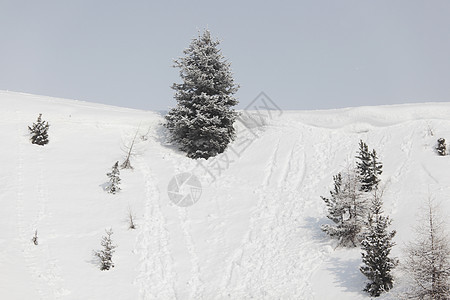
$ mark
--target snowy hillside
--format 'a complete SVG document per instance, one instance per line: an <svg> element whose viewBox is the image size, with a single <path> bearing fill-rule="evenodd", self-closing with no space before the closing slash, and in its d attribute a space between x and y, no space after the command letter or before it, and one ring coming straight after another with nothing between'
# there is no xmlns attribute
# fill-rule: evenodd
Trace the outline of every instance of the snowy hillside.
<svg viewBox="0 0 450 300"><path fill-rule="evenodd" d="M412 229L420 206L431 196L441 203L443 216L448 216L450 209L450 156L440 157L433 150L439 137L450 139L450 103L440 103L356 108L322 111L286 111L276 114L262 126L241 127L237 139L225 155L198 164L165 142L161 114L83 102L0 91L1 158L0 179L0 299L369 299L362 290L365 279L358 269L361 262L360 249L335 249L335 243L321 232L320 225L327 222L325 205L319 196L327 196L332 186L332 176L354 163L360 138L376 150L383 164L382 183L385 187L384 210L393 219L392 228L398 230L393 255L402 259L401 247L414 235ZM195 174L202 184L200 199L189 207L176 206L169 200L168 185L174 176L186 172ZM121 170L122 190L114 196L102 189L108 180L106 175L116 161L122 162L137 130L137 142L131 161L134 170ZM115 268L100 272L92 251L101 249L100 242L108 228L113 228L112 240L118 245L113 257ZM39 112L50 125L49 144L43 147L30 144L27 126L35 122ZM137 230L129 230L127 219L130 210L135 215ZM401 285L380 298L392 298ZM38 246L31 242L36 229L38 233ZM394 273L401 278L399 270Z"/></svg>

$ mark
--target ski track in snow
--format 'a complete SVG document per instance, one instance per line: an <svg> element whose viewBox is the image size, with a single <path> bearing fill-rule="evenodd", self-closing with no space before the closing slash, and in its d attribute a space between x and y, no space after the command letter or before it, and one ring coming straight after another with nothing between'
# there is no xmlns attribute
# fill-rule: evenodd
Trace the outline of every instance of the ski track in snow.
<svg viewBox="0 0 450 300"><path fill-rule="evenodd" d="M39 226L44 224L48 219L48 189L45 183L45 165L42 153L40 148L35 148L38 156L37 163L39 171L36 182L31 183L25 182L25 174L29 174L25 166L32 165L36 160L25 162L25 157L21 138L23 137L23 128L17 127L19 161L17 164L17 180L18 184L17 201L17 221L19 233L18 234L22 247L22 252L28 269L33 279L35 288L40 299L58 299L70 293L63 286L63 282L57 260L52 258L48 243L45 242L45 236L42 240L39 235ZM32 195L37 195L37 199L25 199L24 185L36 185L35 191ZM24 201L37 201L37 212L31 214L26 212ZM38 245L33 244L32 239L35 230L38 230ZM20 117L20 113L17 112L18 124L23 124ZM35 179L34 173L30 176Z"/></svg>
<svg viewBox="0 0 450 300"><path fill-rule="evenodd" d="M155 184L156 180L150 173L150 169L142 159L136 158L139 168L145 179L146 185L146 192L145 213L142 227L137 239L137 251L141 256L141 266L136 281L140 286L140 298L145 300L150 299L177 299L175 286L176 281L173 271L173 258L169 249L169 236L167 228L165 226L165 220L160 207L160 192Z"/></svg>
<svg viewBox="0 0 450 300"><path fill-rule="evenodd" d="M188 285L191 287L191 291L189 299L201 299L204 285L200 277L200 268L199 259L196 250L195 244L194 244L187 219L187 208L181 207L177 207L178 213L179 218L182 230L185 240L186 247L188 251L190 257L191 267L191 279L188 281Z"/></svg>
<svg viewBox="0 0 450 300"><path fill-rule="evenodd" d="M400 145L400 150L405 153L405 157L403 161L399 167L398 167L390 178L387 179L385 185L393 194L391 207L392 205L392 211L396 213L398 206L398 199L401 199L401 195L405 194L405 190L406 188L404 184L399 184L399 182L405 180L405 174L407 174L411 166L412 159L413 139L416 132L415 127L411 132L410 136L405 136ZM389 187L394 183L399 187L395 190Z"/></svg>
<svg viewBox="0 0 450 300"><path fill-rule="evenodd" d="M314 184L305 182L306 159L306 155L301 135L298 131L293 131L292 135L279 140L275 146L266 168L267 174L262 184L255 192L258 196L259 200L250 221L249 229L243 240L241 245L232 256L223 278L221 292L218 299L228 297L234 299L281 299L314 299L309 282L312 271L321 263L323 252L315 243L305 223L304 209L315 204L308 203L317 201L302 196L299 188L304 184Z"/></svg>
<svg viewBox="0 0 450 300"><path fill-rule="evenodd" d="M188 213L189 207L179 207L174 205L171 207L177 211L178 221L184 241L184 247L189 255L190 273L189 279L186 283L190 290L188 295L180 295L180 298L185 299L203 299L203 296L205 284L201 278L200 261L194 240L191 233L190 221ZM184 160L177 160L172 154L167 158L175 166L174 175L186 172L194 172L193 165L191 161L183 159Z"/></svg>

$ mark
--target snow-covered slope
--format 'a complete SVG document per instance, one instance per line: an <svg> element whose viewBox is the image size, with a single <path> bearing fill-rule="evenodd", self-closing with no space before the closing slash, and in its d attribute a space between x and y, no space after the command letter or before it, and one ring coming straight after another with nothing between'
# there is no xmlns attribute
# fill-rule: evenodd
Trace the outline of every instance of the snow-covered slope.
<svg viewBox="0 0 450 300"><path fill-rule="evenodd" d="M440 157L433 151L438 137L450 139L450 102L377 107L367 107L322 111L286 111L263 127L240 130L237 140L226 154L198 165L165 142L161 114L74 101L0 91L1 158L0 179L0 299L367 299L363 292L364 278L359 272L360 250L334 249L334 244L318 228L327 221L320 195L327 195L332 183L332 176L353 163L360 139L376 149L384 165L383 175L385 212L393 218L392 228L398 231L393 254L401 258L401 245L412 237L412 229L419 206L431 196L442 204L442 214L448 215L450 204L450 156ZM175 206L169 199L167 188L174 175L184 172L194 173L202 183L202 193L198 202L188 207ZM113 164L124 159L126 149L139 127L139 132L132 162L135 170L121 170L122 191L114 196L102 189ZM101 249L100 242L106 228L113 228L113 240L118 246L113 257L115 268L109 271L100 271L91 252ZM35 121L39 113L50 123L49 144L42 147L30 144L27 127ZM129 209L136 215L137 230L129 230L127 221ZM30 242L37 229L39 246Z"/></svg>

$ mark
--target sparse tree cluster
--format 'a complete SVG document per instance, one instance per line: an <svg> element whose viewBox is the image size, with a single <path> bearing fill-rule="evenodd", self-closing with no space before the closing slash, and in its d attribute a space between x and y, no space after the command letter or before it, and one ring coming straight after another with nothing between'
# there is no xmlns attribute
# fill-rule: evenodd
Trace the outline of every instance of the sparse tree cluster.
<svg viewBox="0 0 450 300"><path fill-rule="evenodd" d="M393 282L392 270L397 264L397 259L389 257L391 249L394 245L392 241L396 231L387 231L391 221L388 216L384 216L382 210L382 194L379 189L380 176L382 172L382 163L379 161L375 150L369 151L368 146L361 140L359 144L359 151L356 157L358 159L356 168L339 173L333 177L334 189L330 191L330 198L321 197L327 207L328 212L327 217L334 223L321 225L322 230L330 236L338 240L338 246L353 247L360 245L363 251L362 256L363 265L359 270L369 279L364 290L375 297L392 288Z"/></svg>
<svg viewBox="0 0 450 300"><path fill-rule="evenodd" d="M380 181L379 176L382 172L382 163L379 161L375 150L369 151L368 146L360 139L359 150L357 157L356 169L349 169L344 173L340 173L333 177L334 183L334 190L330 191L330 198L321 197L327 206L328 212L327 217L334 223L322 225L322 230L332 237L338 239L338 246L355 247L359 244L363 237L363 231L368 213L369 206L368 193L377 189Z"/></svg>
<svg viewBox="0 0 450 300"><path fill-rule="evenodd" d="M49 126L48 122L42 120L42 114L39 114L37 121L30 127L29 125L28 128L29 130L31 135L30 139L32 144L35 144L43 146L49 143L49 139L48 134Z"/></svg>
<svg viewBox="0 0 450 300"><path fill-rule="evenodd" d="M167 121L165 125L170 134L170 140L176 143L182 151L186 152L188 157L195 159L212 157L224 152L228 145L235 138L235 130L233 125L238 115L232 107L239 103L233 96L239 88L234 82L230 68L230 64L225 59L218 48L219 42L212 39L209 31L207 29L203 34L199 35L184 52L185 56L175 61L175 67L180 68L180 75L183 81L179 84L173 84L172 88L176 91L175 96L178 105L165 116Z"/></svg>

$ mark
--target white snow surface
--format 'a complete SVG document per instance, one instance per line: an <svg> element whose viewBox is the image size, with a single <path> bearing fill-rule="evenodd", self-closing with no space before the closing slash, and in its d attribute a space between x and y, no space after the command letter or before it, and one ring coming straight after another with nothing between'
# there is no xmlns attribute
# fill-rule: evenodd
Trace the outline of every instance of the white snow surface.
<svg viewBox="0 0 450 300"><path fill-rule="evenodd" d="M320 196L328 196L332 185L332 175L354 164L360 138L376 150L383 164L384 210L393 220L391 228L397 230L393 255L402 259L404 244L414 236L413 228L421 205L430 197L441 203L441 213L447 217L450 207L450 156L441 157L433 150L439 137L450 139L450 103L436 103L354 108L320 111L285 111L262 126L251 130L242 127L232 147L236 150L244 141L251 142L238 155L230 149L218 158L202 162L203 168L166 142L160 113L127 109L84 102L0 91L1 158L0 177L0 299L369 299L363 291L365 279L358 269L361 263L360 249L342 249L320 231L320 225L327 223L326 208ZM167 186L173 175L191 171L202 181L202 193L198 202L188 207L178 207L169 200ZM121 170L122 190L114 196L102 189L108 179L106 175L116 161L122 162L136 130L139 130L135 152L131 159L133 170ZM100 242L107 228L113 228L112 240L118 246L113 256L115 268L100 272L92 251L101 249ZM41 147L30 143L27 126L35 122L39 113L50 125L48 145ZM402 271L395 270L396 287L380 299L395 299L402 290ZM127 215L129 209L136 215L137 230L128 230ZM38 246L31 242L35 229L38 233ZM213 183L210 179L211 172L217 178ZM223 169L214 168L221 163Z"/></svg>

